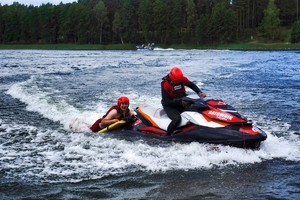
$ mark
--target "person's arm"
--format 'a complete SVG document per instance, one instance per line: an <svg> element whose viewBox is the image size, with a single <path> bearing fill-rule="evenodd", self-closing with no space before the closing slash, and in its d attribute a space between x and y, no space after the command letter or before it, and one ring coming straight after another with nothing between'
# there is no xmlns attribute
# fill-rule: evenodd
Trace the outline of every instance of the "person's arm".
<svg viewBox="0 0 300 200"><path fill-rule="evenodd" d="M116 109L112 109L114 110L111 110L105 118L103 118L103 120L101 122L101 127L105 127L110 125L114 123L119 121L118 117L117 119L118 114Z"/></svg>
<svg viewBox="0 0 300 200"><path fill-rule="evenodd" d="M187 79L187 83L186 86L190 88L196 93L199 95L203 96L201 97L206 97L206 94L200 90L198 86L192 82Z"/></svg>

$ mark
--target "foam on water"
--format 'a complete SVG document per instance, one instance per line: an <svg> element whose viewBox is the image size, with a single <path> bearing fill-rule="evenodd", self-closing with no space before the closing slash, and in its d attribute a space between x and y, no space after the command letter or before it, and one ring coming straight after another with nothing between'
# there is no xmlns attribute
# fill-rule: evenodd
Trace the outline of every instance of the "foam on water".
<svg viewBox="0 0 300 200"><path fill-rule="evenodd" d="M59 121L66 128L68 123L76 116L81 115L89 120L90 114L80 111L62 99L58 101L51 98L51 91L46 92L38 88L38 86L34 84L34 78L32 78L27 81L19 83L13 84L10 88L6 93L11 95L12 97L17 98L21 101L27 104L27 110L30 111L37 112L41 114L45 117L54 121Z"/></svg>
<svg viewBox="0 0 300 200"><path fill-rule="evenodd" d="M176 49L170 48L162 48L156 47L152 50L157 51L172 51Z"/></svg>
<svg viewBox="0 0 300 200"><path fill-rule="evenodd" d="M37 112L46 118L57 121L63 125L66 130L70 129L74 131L90 131L88 128L94 121L101 117L105 114L108 108L103 102L99 102L96 106L96 108L89 108L82 105L84 109L79 109L67 103L65 99L69 97L59 96L58 99L52 96L58 92L48 88L46 92L44 88L39 88L35 81L35 76L24 82L17 83L11 86L6 93L17 99L27 104L26 109L32 112ZM161 98L159 95L155 96L140 95L135 91L131 91L129 95L127 95L131 100L130 108L135 108L141 104L146 103L155 106L162 107L160 102ZM122 96L122 93L113 93L117 96ZM203 83L196 83L200 86ZM192 92L189 88L187 91ZM110 98L109 96L105 98Z"/></svg>
<svg viewBox="0 0 300 200"><path fill-rule="evenodd" d="M214 167L224 167L230 165L252 164L276 158L299 161L299 141L295 141L277 137L269 134L268 140L263 143L259 151L248 150L218 145L201 144L197 143L185 144L180 144L174 143L159 145L150 145L141 140L136 142L122 140L100 134L74 133L70 132L62 133L55 131L39 131L35 127L23 126L8 127L2 126L2 128L6 128L6 134L10 134L19 130L28 133L27 138L31 142L24 142L20 141L16 144L8 145L0 143L2 168L12 172L18 170L13 176L17 178L22 178L24 181L29 180L56 182L67 181L76 181L95 179L110 175L127 173L136 171L163 172L171 170L210 169Z"/></svg>
<svg viewBox="0 0 300 200"><path fill-rule="evenodd" d="M24 167L24 172L15 174L25 179L37 180L44 179L55 182L66 181L77 181L100 178L107 175L119 174L136 171L162 172L172 170L209 169L215 167L222 167L230 165L251 164L277 158L296 161L300 161L300 156L299 142L294 134L289 133L288 137L272 135L272 132L288 132L289 128L289 124L274 123L273 121L267 121L262 129L268 129L268 139L262 143L260 150L256 151L242 149L218 145L201 144L197 143L185 144L176 144L150 145L141 140L136 142L122 140L104 135L93 133L83 133L85 128L79 127L79 134L71 131L64 133L50 130L41 131L34 127L30 126L22 126L16 125L13 127L1 126L7 131L1 134L9 134L23 130L28 134L27 139L31 141L9 146L1 143L1 155L7 155L1 158L5 163L2 168L13 170L19 168L20 165ZM97 114L90 111L82 112L63 101L57 102L50 101L51 97L48 96L46 92L40 91L32 85L32 79L25 82L16 84L9 89L7 93L27 104L27 109L41 114L45 117L59 122L67 127L72 119L80 117L82 121L93 118ZM148 101L150 97L142 96L140 100ZM159 101L159 97L151 97L157 104ZM100 103L99 108L104 109ZM132 94L133 97L138 94Z"/></svg>

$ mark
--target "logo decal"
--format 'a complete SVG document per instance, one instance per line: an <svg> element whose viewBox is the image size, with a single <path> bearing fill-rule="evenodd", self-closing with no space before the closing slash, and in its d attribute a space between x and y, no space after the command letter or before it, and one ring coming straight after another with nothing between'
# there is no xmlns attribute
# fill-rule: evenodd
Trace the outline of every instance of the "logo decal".
<svg viewBox="0 0 300 200"><path fill-rule="evenodd" d="M215 111L209 111L208 114L212 115L219 119L224 120L232 120L233 118L231 115Z"/></svg>
<svg viewBox="0 0 300 200"><path fill-rule="evenodd" d="M182 89L182 85L176 85L175 87L174 85L174 90L181 90Z"/></svg>

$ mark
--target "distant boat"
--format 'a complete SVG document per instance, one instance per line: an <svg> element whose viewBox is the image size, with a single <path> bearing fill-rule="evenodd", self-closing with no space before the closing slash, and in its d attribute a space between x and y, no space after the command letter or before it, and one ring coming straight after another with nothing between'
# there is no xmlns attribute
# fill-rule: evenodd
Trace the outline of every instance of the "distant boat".
<svg viewBox="0 0 300 200"><path fill-rule="evenodd" d="M149 44L151 43L147 44L149 45L143 45L145 44L139 45L137 45L136 48L138 50L153 50L154 48L154 43Z"/></svg>

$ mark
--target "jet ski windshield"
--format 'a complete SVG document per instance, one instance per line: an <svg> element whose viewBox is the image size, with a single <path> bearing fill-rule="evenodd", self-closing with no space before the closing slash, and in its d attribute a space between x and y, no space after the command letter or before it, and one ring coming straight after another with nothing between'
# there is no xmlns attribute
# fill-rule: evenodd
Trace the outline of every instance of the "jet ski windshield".
<svg viewBox="0 0 300 200"><path fill-rule="evenodd" d="M209 109L209 108L206 103L206 101L202 98L204 97L191 98L193 97L188 96L180 98L181 100L191 103L191 105L185 110L188 111L204 111Z"/></svg>

